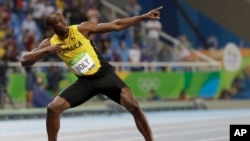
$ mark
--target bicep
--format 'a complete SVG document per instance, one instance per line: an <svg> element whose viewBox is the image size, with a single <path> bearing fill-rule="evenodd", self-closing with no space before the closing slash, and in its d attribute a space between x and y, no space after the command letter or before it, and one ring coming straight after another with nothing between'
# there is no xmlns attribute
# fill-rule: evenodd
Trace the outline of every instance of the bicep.
<svg viewBox="0 0 250 141"><path fill-rule="evenodd" d="M117 31L119 29L118 25L114 22L111 22L107 23L101 23L97 24L95 28L94 27L92 32L95 33L101 33L113 31Z"/></svg>
<svg viewBox="0 0 250 141"><path fill-rule="evenodd" d="M88 31L87 35L88 34L93 34L104 33L112 31L117 31L119 27L118 26L115 22L101 23L97 24L89 22L85 22L87 23L83 23L80 25L80 29L82 29L82 31Z"/></svg>

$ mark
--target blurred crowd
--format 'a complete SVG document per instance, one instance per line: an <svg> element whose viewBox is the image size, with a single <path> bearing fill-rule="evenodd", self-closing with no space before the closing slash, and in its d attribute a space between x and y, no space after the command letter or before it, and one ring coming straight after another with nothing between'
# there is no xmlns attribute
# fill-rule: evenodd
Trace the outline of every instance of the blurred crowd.
<svg viewBox="0 0 250 141"><path fill-rule="evenodd" d="M54 11L62 13L65 17L69 25L79 24L85 21L89 21L97 23L110 21L115 19L125 17L120 15L116 17L112 17L109 10L102 5L99 0L0 0L0 10L1 14L0 19L0 62L5 69L2 69L1 76L6 77L7 66L6 62L18 62L24 53L30 51L37 46L43 39L51 37L52 33L45 25L45 21L44 20L47 15ZM140 24L118 32L111 32L102 34L92 35L93 42L105 59L112 62L130 62L136 64L132 67L125 68L131 71L142 71L144 67L137 67L136 63L145 62L158 62L181 61L187 61L190 54L190 49L192 49L192 45L188 40L186 36L180 36L181 45L175 48L161 42L160 41L160 33L162 30L162 23L158 20L148 20L144 25ZM41 80L41 77L37 76L37 71L32 68L25 68L26 78L25 88L26 90L26 107L43 106L52 99L46 93L49 91L52 97L56 95L59 89L58 87L59 83L63 78L61 68L52 66L48 68L42 69L46 74L46 80ZM138 4L136 0L128 0L128 4L121 8L126 11L127 11L129 16L136 16L141 14L142 7ZM40 61L61 61L58 57L50 53L48 56ZM34 99L48 99L45 101L36 101L34 106ZM0 92L2 96L8 96L7 90L5 95L1 92ZM42 86L43 81L46 81L46 86ZM164 70L167 68L159 68L159 70ZM9 80L6 78L0 78L3 80ZM3 87L6 87L7 83L6 81ZM35 97L40 96L39 98Z"/></svg>
<svg viewBox="0 0 250 141"><path fill-rule="evenodd" d="M52 34L45 25L44 18L46 16L50 13L56 11L63 13L67 19L70 24L80 23L89 19L93 20L91 16L97 16L94 10L97 6L98 2L94 0L77 0L73 1L69 0L0 0L0 9L1 13L0 22L0 58L10 61L18 61L23 53L31 50L38 45L40 41L51 36ZM55 58L49 56L43 61L48 61Z"/></svg>
<svg viewBox="0 0 250 141"><path fill-rule="evenodd" d="M45 16L54 11L61 12L66 18L69 24L78 24L85 21L91 21L97 23L110 21L110 15L107 11L103 12L103 7L99 0L19 0L0 0L0 9L1 13L0 22L0 59L8 61L18 61L24 52L30 51L37 46L40 41L51 36L52 34L50 30L45 26L44 19ZM95 44L105 59L114 62L132 62L136 63L141 62L148 62L157 61L161 62L171 61L188 60L188 58L192 45L184 35L179 37L183 43L179 48L173 48L165 44L159 43L160 33L162 30L162 25L160 21L156 20L154 21L147 21L143 29L146 30L146 36L142 31L142 25L137 25L122 31L117 32L113 32L92 36L92 40L97 44ZM128 0L128 4L122 8L127 11L130 16L135 16L140 14L142 7L138 4L136 0ZM60 61L55 55L49 55L41 61ZM140 70L142 69L135 68L132 70Z"/></svg>
<svg viewBox="0 0 250 141"><path fill-rule="evenodd" d="M79 24L85 21L90 21L95 23L108 22L115 19L125 17L120 15L113 16L110 11L101 4L100 0L0 0L0 82L0 109L3 98L2 96L8 95L6 90L7 80L6 76L7 66L6 61L15 62L19 61L22 55L26 52L30 51L38 45L43 39L51 37L52 33L45 25L44 17L54 11L62 13L65 17L69 25ZM146 62L176 62L195 61L192 52L195 48L185 35L181 35L177 38L180 42L179 46L174 46L161 42L160 34L163 25L160 20L148 20L143 24L139 24L118 32L111 32L102 34L92 35L93 42L105 59L112 62L129 62L135 64L130 67L125 68L130 71L142 71L145 69L137 65L137 63ZM54 66L42 70L46 73L47 86L41 86L44 80L37 76L37 72L29 68L25 68L26 76L26 107L29 108L35 106L45 106L59 91L59 82L63 79L63 75L61 69ZM235 79L233 83L232 90L223 90L219 99L236 99L239 97L238 93L244 96L249 93L249 79L249 71L244 79ZM140 15L142 9L141 5L137 3L137 0L128 0L128 4L121 8L128 13L129 17ZM207 54L215 60L220 60L223 56L223 51L217 50L218 43L215 37L207 40L211 48ZM148 100L159 100L161 99L155 90L150 90ZM48 56L40 61L61 61L58 57L50 53ZM178 100L191 100L185 90L182 90ZM164 71L170 68L165 67L158 67L153 70ZM46 99L46 101L35 101L37 105L33 105L34 99ZM179 70L178 66L170 69L173 70ZM51 97L46 94L49 90ZM243 86L243 80L245 85ZM183 70L188 70L184 68ZM39 98L34 98L39 96Z"/></svg>

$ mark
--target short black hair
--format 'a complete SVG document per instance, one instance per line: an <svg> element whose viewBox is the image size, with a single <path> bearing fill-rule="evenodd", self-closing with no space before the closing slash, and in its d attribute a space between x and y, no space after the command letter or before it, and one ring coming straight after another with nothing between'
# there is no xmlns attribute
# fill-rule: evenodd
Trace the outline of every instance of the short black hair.
<svg viewBox="0 0 250 141"><path fill-rule="evenodd" d="M52 23L51 16L55 14L57 14L57 12L51 12L50 14L45 17L45 23L47 27L48 25L48 27L52 25Z"/></svg>

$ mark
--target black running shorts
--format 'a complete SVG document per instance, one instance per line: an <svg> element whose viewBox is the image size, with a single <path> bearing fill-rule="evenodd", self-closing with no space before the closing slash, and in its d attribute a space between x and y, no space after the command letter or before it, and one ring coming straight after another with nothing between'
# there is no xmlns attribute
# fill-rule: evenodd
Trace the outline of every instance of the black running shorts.
<svg viewBox="0 0 250 141"><path fill-rule="evenodd" d="M113 72L111 72L99 78L90 78L78 77L78 79L72 84L60 93L59 96L63 98L73 107L77 106L85 102L91 98L99 94L103 94L105 95L114 101L118 103L120 103L120 95L122 88L123 88L128 86Z"/></svg>

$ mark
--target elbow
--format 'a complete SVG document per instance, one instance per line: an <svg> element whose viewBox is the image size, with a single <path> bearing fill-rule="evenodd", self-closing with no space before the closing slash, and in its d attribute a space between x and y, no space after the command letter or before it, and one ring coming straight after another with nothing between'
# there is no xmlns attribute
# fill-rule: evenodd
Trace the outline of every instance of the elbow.
<svg viewBox="0 0 250 141"><path fill-rule="evenodd" d="M116 31L120 31L124 29L124 28L121 24L117 22L118 23L115 23L114 27L113 25L113 30Z"/></svg>
<svg viewBox="0 0 250 141"><path fill-rule="evenodd" d="M25 67L32 66L33 64L35 64L30 61L26 60L23 58L21 61L21 65Z"/></svg>
<svg viewBox="0 0 250 141"><path fill-rule="evenodd" d="M128 27L125 27L119 26L115 28L114 31L121 31L127 28Z"/></svg>
<svg viewBox="0 0 250 141"><path fill-rule="evenodd" d="M113 31L121 31L123 29L119 26L117 26L113 28Z"/></svg>
<svg viewBox="0 0 250 141"><path fill-rule="evenodd" d="M22 66L24 67L28 67L32 66L35 62L29 54L24 54L21 58L21 60L20 61Z"/></svg>
<svg viewBox="0 0 250 141"><path fill-rule="evenodd" d="M125 28L126 25L119 20L114 20L116 21L111 22L109 25L110 30L113 31L120 31Z"/></svg>
<svg viewBox="0 0 250 141"><path fill-rule="evenodd" d="M29 66L27 62L23 60L21 60L21 65L24 67Z"/></svg>

